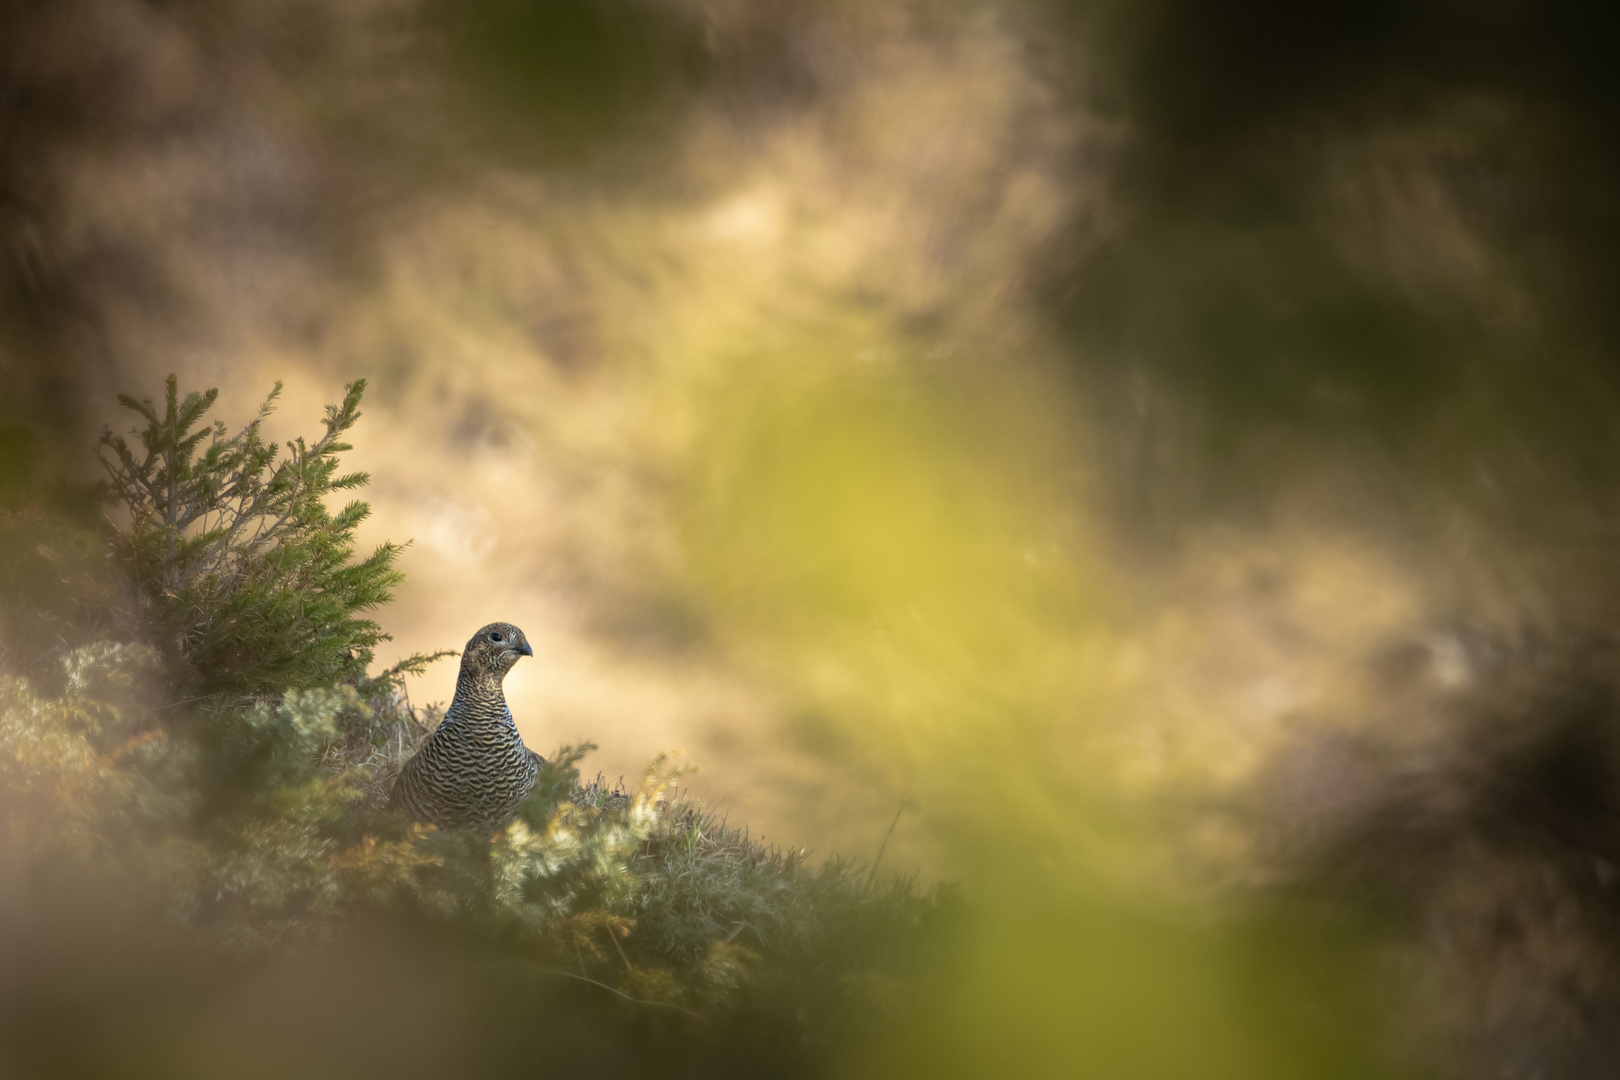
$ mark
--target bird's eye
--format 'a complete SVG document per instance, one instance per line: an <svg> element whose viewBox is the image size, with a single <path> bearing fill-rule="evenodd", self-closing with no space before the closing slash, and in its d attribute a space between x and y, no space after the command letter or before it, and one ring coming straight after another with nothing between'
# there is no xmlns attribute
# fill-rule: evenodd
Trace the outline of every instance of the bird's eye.
<svg viewBox="0 0 1620 1080"><path fill-rule="evenodd" d="M489 635L491 641L496 642L501 642L503 639L501 633L495 632Z"/></svg>

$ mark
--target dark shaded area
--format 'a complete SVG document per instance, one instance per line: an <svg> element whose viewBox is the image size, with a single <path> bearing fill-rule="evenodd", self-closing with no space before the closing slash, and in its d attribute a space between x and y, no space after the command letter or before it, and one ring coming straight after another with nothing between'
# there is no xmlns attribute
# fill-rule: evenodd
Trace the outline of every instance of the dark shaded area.
<svg viewBox="0 0 1620 1080"><path fill-rule="evenodd" d="M1607 1075L1620 1049L1620 678L1612 637L1561 636L1520 642L1476 642L1484 670L1477 684L1440 708L1457 736L1429 754L1399 755L1357 736L1304 744L1272 763L1271 801L1261 810L1274 844L1274 863L1300 893L1352 902L1397 931L1397 969L1421 1008L1404 1021L1410 1042L1445 1075L1591 1077Z"/></svg>
<svg viewBox="0 0 1620 1080"><path fill-rule="evenodd" d="M39 457L38 439L29 429L16 425L0 426L0 506L14 507L24 501L32 484Z"/></svg>
<svg viewBox="0 0 1620 1080"><path fill-rule="evenodd" d="M173 1076L277 1078L293 1075L363 1077L529 1077L569 1071L616 1077L647 1073L675 1077L823 1075L820 1053L806 1052L792 1013L763 1010L717 1023L623 1001L609 991L535 964L475 955L390 928L377 928L267 962L233 964L172 949L152 953L108 932L107 912L91 907L60 918L49 929L33 923L29 942L6 955L10 976L0 988L0 1064L11 1078ZM111 949L98 955L86 947L93 943Z"/></svg>
<svg viewBox="0 0 1620 1080"><path fill-rule="evenodd" d="M1141 524L1172 527L1179 514L1253 510L1334 460L1377 474L1423 503L1441 489L1508 519L1525 512L1544 531L1572 527L1563 509L1550 511L1539 474L1556 473L1570 494L1600 500L1607 516L1615 480L1620 325L1612 298L1620 277L1620 81L1604 45L1620 26L1611 9L1599 4L1244 2L1089 6L1071 14L1091 42L1093 89L1129 126L1116 189L1127 221L1096 244L1074 235L1052 248L1048 303L1086 377L1105 386L1104 426L1131 427L1113 440L1130 448L1115 475L1124 508ZM1536 477L1514 485L1512 458L1527 458ZM1148 505L1167 489L1181 492L1173 507ZM1504 490L1479 492L1480 473L1490 473ZM1443 231L1454 221L1479 245ZM1401 263L1428 258L1422 274Z"/></svg>
<svg viewBox="0 0 1620 1080"><path fill-rule="evenodd" d="M1104 30L1116 48L1107 50L1133 116L1161 135L1190 142L1216 142L1268 121L1298 122L1301 109L1379 108L1391 112L1423 105L1422 96L1440 88L1494 90L1558 102L1598 121L1613 140L1620 115L1620 83L1603 42L1611 39L1618 20L1611 6L1578 0L1543 4L1514 0L1469 4L1440 0L1315 0L1295 5L1276 0L1164 0L1108 10Z"/></svg>
<svg viewBox="0 0 1620 1080"><path fill-rule="evenodd" d="M473 116L500 122L491 147L496 154L530 164L562 165L629 138L645 141L669 137L669 127L706 82L712 63L696 10L652 2L610 3L599 0L484 0L478 3L449 5L443 8L452 73L474 93L481 108Z"/></svg>
<svg viewBox="0 0 1620 1080"><path fill-rule="evenodd" d="M100 486L79 484L43 475L37 438L26 427L0 427L0 669L50 688L60 683L60 652L117 633L125 624L117 609L123 592L107 556L107 535L100 517L102 502Z"/></svg>

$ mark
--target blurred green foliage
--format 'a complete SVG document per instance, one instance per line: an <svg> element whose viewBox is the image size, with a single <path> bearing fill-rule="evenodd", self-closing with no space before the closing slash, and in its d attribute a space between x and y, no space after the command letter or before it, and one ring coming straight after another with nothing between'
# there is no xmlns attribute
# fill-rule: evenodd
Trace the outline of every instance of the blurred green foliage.
<svg viewBox="0 0 1620 1080"><path fill-rule="evenodd" d="M938 982L918 1020L898 1024L863 1063L859 1075L915 1077L1107 1077L1111 1080L1213 1080L1229 1077L1331 1080L1401 1075L1389 1061L1380 1061L1365 1038L1376 1010L1365 994L1365 952L1352 933L1339 937L1279 911L1211 925L1074 897L1063 903L1031 896L1004 906L994 923L980 924L967 936L950 978Z"/></svg>

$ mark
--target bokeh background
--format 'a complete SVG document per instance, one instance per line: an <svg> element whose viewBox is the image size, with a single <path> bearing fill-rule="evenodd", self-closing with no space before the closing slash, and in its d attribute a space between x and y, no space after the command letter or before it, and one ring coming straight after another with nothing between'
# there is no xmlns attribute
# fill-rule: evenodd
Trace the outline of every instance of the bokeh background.
<svg viewBox="0 0 1620 1080"><path fill-rule="evenodd" d="M1100 954L1219 1031L1227 957L1194 930L1280 887L1361 902L1390 985L1422 1015L1391 1040L1423 1059L1580 1076L1611 1058L1604 1027L1620 1001L1612 629L1620 599L1620 71L1601 4L1452 0L12 0L0 6L0 419L50 470L92 479L92 446L118 392L155 396L165 373L222 390L220 412L240 424L278 379L287 386L269 431L306 434L349 380L369 380L352 461L372 476L367 539L408 541L407 581L379 617L399 654L458 646L484 621L522 625L537 655L507 683L531 746L592 740L589 766L633 776L655 752L681 747L701 769L691 787L751 830L795 846L951 879L1003 917L962 963L1043 989L1013 1011L1045 1032L1095 1011L1052 990ZM992 959L1053 951L1046 980L1015 978ZM449 697L454 670L443 662L409 687L420 703ZM985 1036L972 1050L993 1064L1021 1054Z"/></svg>

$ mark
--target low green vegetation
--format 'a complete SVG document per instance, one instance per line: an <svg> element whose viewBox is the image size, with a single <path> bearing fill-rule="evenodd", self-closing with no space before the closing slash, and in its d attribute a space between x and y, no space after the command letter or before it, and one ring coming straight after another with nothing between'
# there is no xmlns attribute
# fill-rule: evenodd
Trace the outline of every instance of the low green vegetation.
<svg viewBox="0 0 1620 1080"><path fill-rule="evenodd" d="M355 382L326 414L322 437L277 448L259 434L275 394L240 432L203 422L216 392L182 394L171 376L161 403L121 398L143 423L130 438L103 436L107 505L33 475L7 481L0 516L0 804L5 820L0 857L69 940L80 918L128 929L123 948L94 968L106 987L178 1006L152 1020L158 1045L186 1045L186 1011L225 984L288 957L340 955L343 941L384 941L383 954L429 965L436 981L484 1004L461 1027L503 1035L475 1038L486 1064L521 1060L542 1043L555 1058L612 1043L638 1061L659 1060L677 1045L694 1068L743 1068L748 1053L768 1054L784 1076L843 1032L904 1007L910 981L927 967L954 908L946 895L833 858L819 863L759 843L678 793L683 767L663 756L629 789L580 780L589 746L558 749L517 819L494 836L434 831L387 812L385 794L394 774L438 720L437 710L409 706L401 682L443 653L372 672L374 647L387 637L371 616L400 581L397 544L358 557L352 536L368 507L354 500L333 513L327 498L365 485L365 474L338 472L365 386ZM93 1041L99 1069L119 1068L119 1043ZM84 1024L82 1002L58 1019Z"/></svg>

